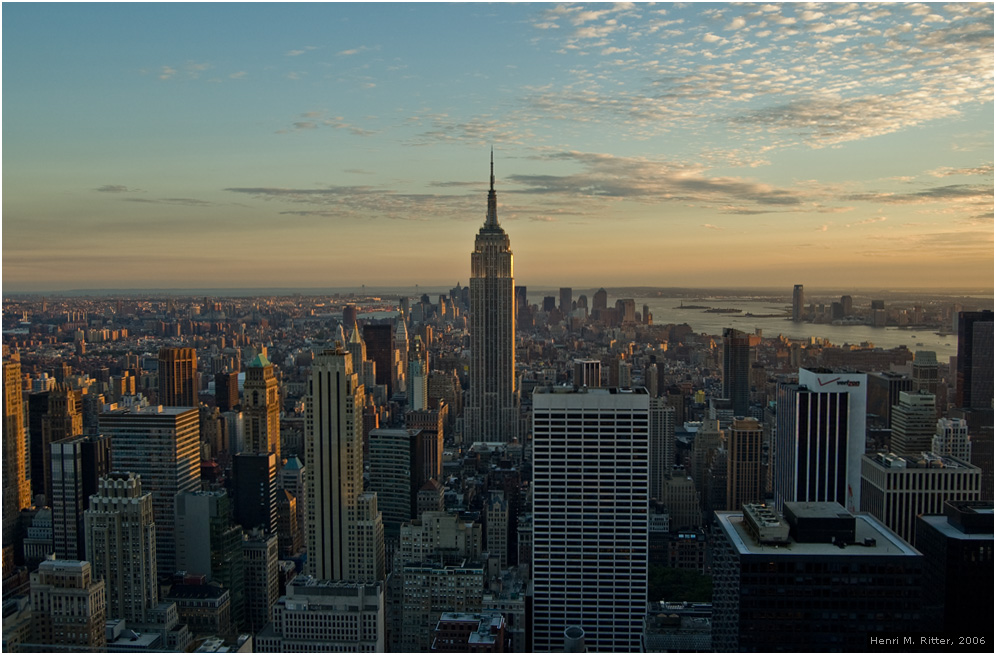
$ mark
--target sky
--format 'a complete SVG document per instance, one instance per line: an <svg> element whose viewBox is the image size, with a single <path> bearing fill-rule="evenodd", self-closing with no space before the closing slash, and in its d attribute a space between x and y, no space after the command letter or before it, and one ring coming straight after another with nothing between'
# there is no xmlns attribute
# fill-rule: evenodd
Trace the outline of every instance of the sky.
<svg viewBox="0 0 996 655"><path fill-rule="evenodd" d="M538 286L808 287L993 289L993 7L991 3L619 4L200 4L3 4L3 153L2 286L4 292L115 288L332 287L467 284L474 238L485 218L490 154L493 147L499 220L511 239L517 284Z"/></svg>

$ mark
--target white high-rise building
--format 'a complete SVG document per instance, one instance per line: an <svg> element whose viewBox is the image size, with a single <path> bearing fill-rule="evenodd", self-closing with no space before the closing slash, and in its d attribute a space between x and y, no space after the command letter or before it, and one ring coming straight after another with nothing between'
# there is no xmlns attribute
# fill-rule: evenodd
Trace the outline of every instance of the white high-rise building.
<svg viewBox="0 0 996 655"><path fill-rule="evenodd" d="M150 613L159 603L157 573L156 534L154 519L152 494L143 491L140 476L130 473L113 473L100 479L97 493L89 498L89 508L84 514L86 553L86 560L91 563L94 577L106 581L107 615L108 619L124 619L130 624L152 622Z"/></svg>
<svg viewBox="0 0 996 655"><path fill-rule="evenodd" d="M837 502L854 513L860 506L861 478L861 458L865 451L866 439L865 419L867 412L867 374L803 368L799 370L799 384L780 384L778 393L774 483L775 505L780 511L784 502Z"/></svg>
<svg viewBox="0 0 996 655"><path fill-rule="evenodd" d="M937 420L936 431L932 441L932 452L938 455L952 457L968 462L971 461L971 442L969 438L967 421L959 418L953 419L942 418Z"/></svg>
<svg viewBox="0 0 996 655"><path fill-rule="evenodd" d="M538 388L533 398L534 463L533 492L534 651L556 652L564 649L564 630L571 625L583 628L588 648L599 651L638 651L647 597L650 399L645 389L600 389Z"/></svg>
<svg viewBox="0 0 996 655"><path fill-rule="evenodd" d="M320 353L312 368L305 404L305 446L307 457L307 539L309 572L319 579L375 582L384 579L385 565L383 525L375 493L363 493L362 413L364 389L353 369L351 354L341 348Z"/></svg>
<svg viewBox="0 0 996 655"><path fill-rule="evenodd" d="M935 398L933 394L900 392L898 404L893 406L891 414L892 418L891 449L896 454L915 457L924 452L929 452L936 427L935 410Z"/></svg>
<svg viewBox="0 0 996 655"><path fill-rule="evenodd" d="M409 350L408 359L408 372L407 389L409 409L413 411L419 411L428 409L428 389L427 385L428 371L427 353L420 336L416 335Z"/></svg>
<svg viewBox="0 0 996 655"><path fill-rule="evenodd" d="M470 295L470 378L469 399L465 414L466 430L469 441L510 442L517 436L518 412L516 401L515 364L515 319L513 259L509 238L498 222L494 172L492 155L490 186L486 221L477 234L471 260Z"/></svg>

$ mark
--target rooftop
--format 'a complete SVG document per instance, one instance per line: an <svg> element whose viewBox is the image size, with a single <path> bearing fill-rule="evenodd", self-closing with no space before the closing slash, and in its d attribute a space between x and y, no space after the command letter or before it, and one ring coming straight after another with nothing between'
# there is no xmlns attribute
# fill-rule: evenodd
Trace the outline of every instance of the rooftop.
<svg viewBox="0 0 996 655"><path fill-rule="evenodd" d="M717 511L715 515L720 528L729 535L734 546L741 555L770 555L788 556L795 555L818 556L883 556L920 555L917 551L888 529L873 516L866 514L854 514L855 522L855 542L843 548L828 542L824 543L800 543L791 538L786 544L771 545L764 543L757 543L746 528L742 512L730 511Z"/></svg>

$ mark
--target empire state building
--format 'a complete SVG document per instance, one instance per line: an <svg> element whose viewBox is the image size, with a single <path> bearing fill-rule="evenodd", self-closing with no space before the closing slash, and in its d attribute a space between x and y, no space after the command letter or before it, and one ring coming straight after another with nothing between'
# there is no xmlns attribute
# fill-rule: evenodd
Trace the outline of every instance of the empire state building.
<svg viewBox="0 0 996 655"><path fill-rule="evenodd" d="M474 251L471 256L470 299L470 381L468 406L466 410L466 436L472 441L509 442L517 436L518 411L515 390L515 343L513 259L508 236L498 223L493 158L492 153L490 185L486 220L476 236Z"/></svg>

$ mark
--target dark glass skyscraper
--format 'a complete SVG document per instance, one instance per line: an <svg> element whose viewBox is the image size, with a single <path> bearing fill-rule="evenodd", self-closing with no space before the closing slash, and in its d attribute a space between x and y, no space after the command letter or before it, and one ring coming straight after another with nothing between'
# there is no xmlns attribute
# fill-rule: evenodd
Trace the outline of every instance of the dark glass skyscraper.
<svg viewBox="0 0 996 655"><path fill-rule="evenodd" d="M993 311L959 312L956 391L955 406L960 408L991 409L993 401L993 378L994 374L993 363L994 316Z"/></svg>
<svg viewBox="0 0 996 655"><path fill-rule="evenodd" d="M734 415L744 417L748 416L750 387L750 348L749 335L739 330L726 327L723 331L723 392L725 397L731 399Z"/></svg>

